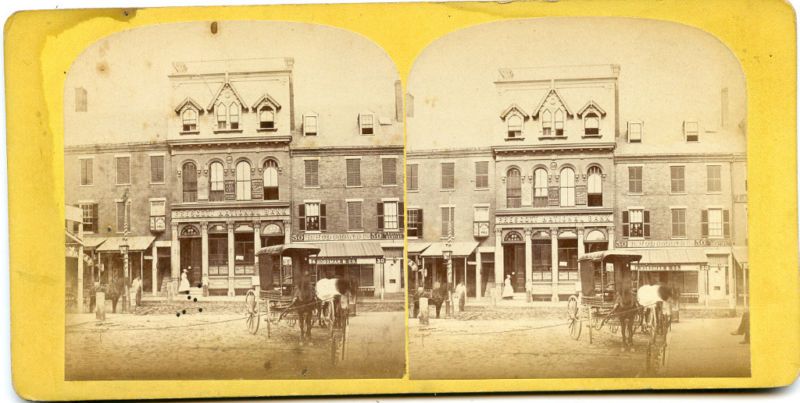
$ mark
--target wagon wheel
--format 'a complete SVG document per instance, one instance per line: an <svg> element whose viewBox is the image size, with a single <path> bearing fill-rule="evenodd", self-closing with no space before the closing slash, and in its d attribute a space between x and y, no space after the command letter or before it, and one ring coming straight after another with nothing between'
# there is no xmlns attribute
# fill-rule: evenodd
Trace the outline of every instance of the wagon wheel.
<svg viewBox="0 0 800 403"><path fill-rule="evenodd" d="M349 309L343 309L343 315L341 319L342 323L341 351L341 360L344 361L346 357L347 344L349 321Z"/></svg>
<svg viewBox="0 0 800 403"><path fill-rule="evenodd" d="M580 316L578 301L577 296L571 296L568 301L568 305L567 309L568 311L569 329L570 335L574 340L578 340L580 337L582 326L582 320Z"/></svg>
<svg viewBox="0 0 800 403"><path fill-rule="evenodd" d="M253 290L249 290L247 294L246 293L245 304L246 324L248 331L252 334L256 334L258 330L260 322L260 315L258 298Z"/></svg>

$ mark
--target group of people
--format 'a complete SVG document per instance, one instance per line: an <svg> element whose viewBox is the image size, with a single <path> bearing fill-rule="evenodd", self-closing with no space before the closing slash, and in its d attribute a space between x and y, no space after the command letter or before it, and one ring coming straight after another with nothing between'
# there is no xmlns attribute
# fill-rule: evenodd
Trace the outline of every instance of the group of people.
<svg viewBox="0 0 800 403"><path fill-rule="evenodd" d="M117 276L108 284L102 283L98 280L93 285L93 289L90 295L90 311L94 312L96 308L96 293L101 291L105 293L105 298L111 301L112 307L112 313L116 313L120 298L125 294L125 284L124 280L121 276ZM130 291L134 294L133 298L136 306L141 305L142 297L142 280L136 275L130 283Z"/></svg>
<svg viewBox="0 0 800 403"><path fill-rule="evenodd" d="M466 304L466 286L463 282L459 282L454 289L446 283L434 282L432 290L427 291L422 287L418 287L413 295L413 305L412 314L415 319L419 316L421 298L427 298L435 307L436 318L440 318L441 310L442 305L449 299L451 293L454 301L454 305L458 307L458 312L464 312Z"/></svg>

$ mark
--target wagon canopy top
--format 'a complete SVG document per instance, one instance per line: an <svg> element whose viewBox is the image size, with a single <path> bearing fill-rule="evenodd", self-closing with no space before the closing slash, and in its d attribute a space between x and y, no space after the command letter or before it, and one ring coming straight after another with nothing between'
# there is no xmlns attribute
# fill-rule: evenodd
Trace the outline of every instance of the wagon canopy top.
<svg viewBox="0 0 800 403"><path fill-rule="evenodd" d="M605 251L599 251L583 254L579 259L579 261L601 261L610 258L617 260L638 261L642 258L641 254L631 252L616 250L607 250Z"/></svg>
<svg viewBox="0 0 800 403"><path fill-rule="evenodd" d="M311 244L305 244L291 243L289 244L275 245L262 248L258 250L257 255L270 255L293 254L312 255L317 254L321 251L318 246Z"/></svg>

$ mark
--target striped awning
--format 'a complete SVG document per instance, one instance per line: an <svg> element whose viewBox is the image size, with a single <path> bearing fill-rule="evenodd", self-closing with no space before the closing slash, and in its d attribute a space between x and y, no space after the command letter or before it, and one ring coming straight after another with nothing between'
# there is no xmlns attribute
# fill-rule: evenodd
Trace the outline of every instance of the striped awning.
<svg viewBox="0 0 800 403"><path fill-rule="evenodd" d="M129 251L143 251L149 248L155 238L154 236L130 236L126 238ZM108 237L97 249L98 252L120 252L120 247L123 243L123 237Z"/></svg>
<svg viewBox="0 0 800 403"><path fill-rule="evenodd" d="M457 257L465 257L471 255L479 244L476 242L454 242L451 244L452 256ZM422 252L421 256L426 257L437 257L441 258L443 255L443 251L445 247L445 243L439 242L435 242Z"/></svg>

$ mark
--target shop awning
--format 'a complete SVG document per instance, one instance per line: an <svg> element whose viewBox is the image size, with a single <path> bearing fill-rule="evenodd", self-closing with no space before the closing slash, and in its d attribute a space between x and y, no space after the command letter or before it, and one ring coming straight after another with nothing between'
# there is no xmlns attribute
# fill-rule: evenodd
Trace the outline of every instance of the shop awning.
<svg viewBox="0 0 800 403"><path fill-rule="evenodd" d="M84 248L87 249L95 249L105 242L108 239L105 237L98 237L94 236L96 237L84 237L83 242L84 240Z"/></svg>
<svg viewBox="0 0 800 403"><path fill-rule="evenodd" d="M732 249L735 260L742 266L746 266L748 263L748 246L733 246Z"/></svg>
<svg viewBox="0 0 800 403"><path fill-rule="evenodd" d="M478 244L477 242L454 242L451 244L452 252L452 256L457 257L465 257L471 255L476 248ZM436 257L443 258L443 250L445 247L445 243L437 242L432 244L422 252L421 256L426 257Z"/></svg>
<svg viewBox="0 0 800 403"><path fill-rule="evenodd" d="M294 243L289 244L282 244L265 247L257 251L256 255L276 255L286 253L298 252L301 254L315 254L319 253L320 249L316 244Z"/></svg>
<svg viewBox="0 0 800 403"><path fill-rule="evenodd" d="M424 242L409 242L407 252L408 250L408 254L420 254L430 246L430 243Z"/></svg>
<svg viewBox="0 0 800 403"><path fill-rule="evenodd" d="M320 249L318 256L320 258L343 257L381 257L385 255L382 248L380 242L360 241L362 242L354 241L352 242L336 242L320 243L316 244Z"/></svg>
<svg viewBox="0 0 800 403"><path fill-rule="evenodd" d="M633 248L624 250L640 254L642 257L638 264L634 264L634 268L644 271L692 271L699 270L703 265L707 265L707 257L703 250L690 248L674 248L646 249Z"/></svg>
<svg viewBox="0 0 800 403"><path fill-rule="evenodd" d="M130 236L126 238L130 252L139 251L143 251L150 247L155 238L154 236ZM123 241L123 237L108 237L97 249L98 252L119 252Z"/></svg>

